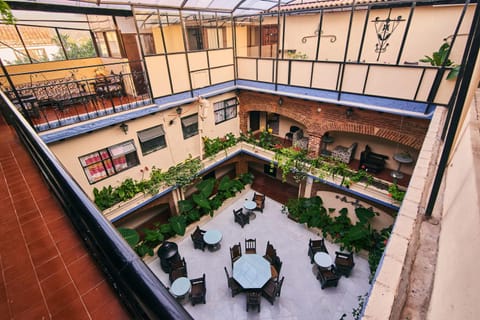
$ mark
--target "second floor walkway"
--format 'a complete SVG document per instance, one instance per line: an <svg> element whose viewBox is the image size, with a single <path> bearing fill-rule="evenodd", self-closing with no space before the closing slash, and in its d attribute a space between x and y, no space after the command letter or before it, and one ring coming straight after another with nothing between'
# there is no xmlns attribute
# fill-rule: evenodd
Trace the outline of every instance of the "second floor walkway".
<svg viewBox="0 0 480 320"><path fill-rule="evenodd" d="M86 250L83 243L47 186L34 163L25 150L14 131L0 117L0 130L2 137L0 141L0 188L2 192L0 227L2 238L0 242L0 266L2 277L0 281L0 311L3 319L130 319L129 315L120 302L102 273Z"/></svg>

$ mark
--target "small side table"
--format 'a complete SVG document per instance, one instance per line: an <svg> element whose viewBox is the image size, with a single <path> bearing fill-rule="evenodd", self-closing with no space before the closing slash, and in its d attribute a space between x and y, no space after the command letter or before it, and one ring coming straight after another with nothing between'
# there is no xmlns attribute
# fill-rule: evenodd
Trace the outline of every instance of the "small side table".
<svg viewBox="0 0 480 320"><path fill-rule="evenodd" d="M334 138L327 134L323 136L321 140L322 147L321 148L321 155L329 156L331 155L331 151L328 150L328 145L334 142Z"/></svg>
<svg viewBox="0 0 480 320"><path fill-rule="evenodd" d="M333 263L332 259L329 254L328 254L324 252L316 252L314 256L314 260L318 267L325 269L327 269L331 267Z"/></svg>
<svg viewBox="0 0 480 320"><path fill-rule="evenodd" d="M220 247L220 242L222 238L222 234L220 231L212 229L213 230L208 230L204 233L203 237L204 241L207 245L209 250L211 251L215 251L219 249Z"/></svg>
<svg viewBox="0 0 480 320"><path fill-rule="evenodd" d="M244 203L244 207L247 211L248 215L249 215L251 220L255 219L256 217L255 213L253 211L256 207L257 206L255 202L251 200L246 200Z"/></svg>
<svg viewBox="0 0 480 320"><path fill-rule="evenodd" d="M400 171L402 164L410 164L413 162L413 158L407 153L396 153L398 154L394 154L393 159L398 162L398 167L396 171L391 171L391 175L395 184L396 182L404 177L404 174Z"/></svg>
<svg viewBox="0 0 480 320"><path fill-rule="evenodd" d="M181 302L184 302L187 295L190 292L191 288L191 284L190 280L186 277L181 277L179 278L178 278L173 282L171 286L170 291L175 297L175 298Z"/></svg>

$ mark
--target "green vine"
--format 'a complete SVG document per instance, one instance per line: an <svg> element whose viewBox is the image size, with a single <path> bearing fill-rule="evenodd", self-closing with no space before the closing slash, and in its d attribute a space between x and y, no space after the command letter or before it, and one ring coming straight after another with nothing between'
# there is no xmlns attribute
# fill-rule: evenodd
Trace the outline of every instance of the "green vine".
<svg viewBox="0 0 480 320"><path fill-rule="evenodd" d="M0 10L1 20L4 22L8 24L13 24L16 20L13 15L11 11L11 9L7 2L3 0L0 0Z"/></svg>
<svg viewBox="0 0 480 320"><path fill-rule="evenodd" d="M397 201L402 202L404 198L406 192L402 190L401 191L396 183L392 183L388 188L389 196L393 199Z"/></svg>
<svg viewBox="0 0 480 320"><path fill-rule="evenodd" d="M94 188L94 201L98 208L102 211L111 207L118 203L131 199L141 192L154 195L159 191L161 187L168 186L183 188L191 184L198 177L198 173L202 167L201 160L190 157L177 165L170 167L165 173L160 169L153 167L150 173L150 179L143 179L143 174L148 171L148 167L141 169L142 175L142 180L138 181L128 178L121 183L118 187L107 186L100 189Z"/></svg>
<svg viewBox="0 0 480 320"><path fill-rule="evenodd" d="M353 308L352 311L352 315L355 320L360 320L365 303L368 296L368 292L361 296L357 296L358 301L358 305L357 308Z"/></svg>
<svg viewBox="0 0 480 320"><path fill-rule="evenodd" d="M295 181L299 182L306 177L307 169L308 165L306 159L307 151L303 149L296 147L292 147L288 148L282 148L276 149L274 157L270 167L274 167L274 161L276 161L278 168L282 170L282 181L285 182L289 173L292 173Z"/></svg>
<svg viewBox="0 0 480 320"><path fill-rule="evenodd" d="M310 198L289 199L283 210L293 220L306 225L311 228L320 228L324 237L328 236L336 243L340 245L341 250L345 250L358 252L363 249L369 251L369 262L371 273L371 277L373 277L384 250L391 231L391 227L383 229L379 232L371 227L370 220L378 214L368 209L359 207L355 209L355 214L358 220L354 225L348 216L348 208L339 209L339 215L332 217L331 214L334 210L328 210L323 206L323 202L321 198L317 196Z"/></svg>
<svg viewBox="0 0 480 320"><path fill-rule="evenodd" d="M212 157L218 153L219 152L235 145L238 141L238 140L232 133L228 133L223 137L219 138L221 137L213 138L203 137L204 149L205 157Z"/></svg>

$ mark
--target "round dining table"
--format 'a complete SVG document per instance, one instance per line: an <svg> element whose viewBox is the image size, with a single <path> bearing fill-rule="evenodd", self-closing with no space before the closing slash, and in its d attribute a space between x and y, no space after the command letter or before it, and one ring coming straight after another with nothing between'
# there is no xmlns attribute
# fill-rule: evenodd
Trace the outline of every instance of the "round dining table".
<svg viewBox="0 0 480 320"><path fill-rule="evenodd" d="M212 230L207 230L203 235L204 242L206 243L209 250L211 251L215 251L219 249L220 247L220 242L222 238L222 234L219 230L211 229Z"/></svg>
<svg viewBox="0 0 480 320"><path fill-rule="evenodd" d="M327 269L331 267L333 263L332 259L328 253L322 252L316 252L314 256L314 262L321 268Z"/></svg>
<svg viewBox="0 0 480 320"><path fill-rule="evenodd" d="M256 217L255 213L252 211L257 207L256 202L255 202L251 200L245 200L244 204L244 208L245 208L247 212L250 217L251 220L255 219Z"/></svg>
<svg viewBox="0 0 480 320"><path fill-rule="evenodd" d="M191 289L191 284L190 280L186 277L178 277L172 284L170 288L170 292L179 300L183 302L183 301Z"/></svg>

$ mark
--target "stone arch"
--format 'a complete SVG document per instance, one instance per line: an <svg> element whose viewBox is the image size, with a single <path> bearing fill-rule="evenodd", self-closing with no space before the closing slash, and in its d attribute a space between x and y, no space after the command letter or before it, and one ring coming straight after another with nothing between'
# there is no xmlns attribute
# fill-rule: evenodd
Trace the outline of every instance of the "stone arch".
<svg viewBox="0 0 480 320"><path fill-rule="evenodd" d="M248 115L250 111L273 112L302 124L305 128L306 133L309 137L309 153L313 155L318 154L321 137L328 131L346 132L374 136L420 150L426 133L428 129L428 120L411 118L407 121L397 115L357 109L352 117L346 119L344 107L330 104L284 97L282 106L278 104L278 96L251 92L240 92L241 109L240 124L241 131L246 132L248 123Z"/></svg>
<svg viewBox="0 0 480 320"><path fill-rule="evenodd" d="M406 133L400 132L397 130L386 128L380 128L373 125L358 124L352 123L338 122L336 123L330 123L324 126L322 134L329 131L334 131L354 133L373 136L381 138L410 147L415 149L420 150L423 143L423 137L420 137Z"/></svg>

